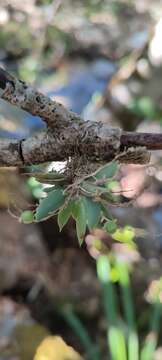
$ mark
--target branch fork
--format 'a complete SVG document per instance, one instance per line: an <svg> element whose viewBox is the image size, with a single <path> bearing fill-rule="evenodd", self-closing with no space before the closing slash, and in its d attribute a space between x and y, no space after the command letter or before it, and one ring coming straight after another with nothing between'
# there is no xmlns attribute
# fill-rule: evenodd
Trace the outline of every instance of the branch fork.
<svg viewBox="0 0 162 360"><path fill-rule="evenodd" d="M49 161L64 161L77 156L86 156L89 161L95 162L110 161L116 157L123 162L136 162L140 163L149 161L149 156L146 156L147 150L153 150L162 149L162 134L153 134L124 132L119 128L112 128L107 125L100 122L86 121L76 114L66 109L63 105L52 100L24 82L17 79L0 67L0 97L13 105L15 105L33 115L40 117L47 125L46 130L28 138L20 140L14 140L6 139L0 140L0 166L15 166L20 167L33 164L38 164ZM138 153L138 156L132 156L131 148L135 149L134 153ZM146 154L139 158L139 147L141 153Z"/></svg>

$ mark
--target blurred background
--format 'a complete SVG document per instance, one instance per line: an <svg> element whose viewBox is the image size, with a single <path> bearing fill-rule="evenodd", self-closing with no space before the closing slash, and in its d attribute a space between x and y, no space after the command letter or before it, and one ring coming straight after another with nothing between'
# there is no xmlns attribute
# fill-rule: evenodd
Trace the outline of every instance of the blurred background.
<svg viewBox="0 0 162 360"><path fill-rule="evenodd" d="M21 211L27 208L31 209L42 195L42 186L32 177L27 179L16 169L0 169L0 360L32 360L39 342L51 334L60 336L78 352L85 359L116 359L107 348L106 334L107 328L106 318L102 305L103 297L99 278L96 273L96 260L101 248L96 250L92 240L97 239L104 245L104 251L120 254L129 267L136 323L140 344L149 332L149 319L155 290L160 283L162 272L162 151L152 152L150 166L122 165L117 178L119 190L132 205L110 209L119 227L123 229L114 245L111 235L98 230L87 236L84 246L80 249L76 237L75 228L72 219L60 234L55 218L38 224L24 225L18 221ZM99 121L131 131L152 132L162 132L162 1L158 0L70 0L0 0L0 65L21 79L32 84L40 90L79 114L86 120ZM0 100L0 138L24 138L44 129L44 125L40 118L34 117ZM155 326L156 344L152 357L140 358L147 360L162 359L162 328ZM114 266L111 279L119 300L119 313L120 323L126 333L126 325L122 319L121 300L118 282L119 278L118 269ZM159 296L159 319L161 312L161 289ZM96 345L102 355L97 355ZM48 360L55 360L49 356Z"/></svg>

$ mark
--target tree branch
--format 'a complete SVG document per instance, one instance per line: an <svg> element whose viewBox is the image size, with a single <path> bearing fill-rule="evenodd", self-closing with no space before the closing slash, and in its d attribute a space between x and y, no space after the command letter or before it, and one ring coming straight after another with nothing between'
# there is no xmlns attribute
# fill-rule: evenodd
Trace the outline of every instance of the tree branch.
<svg viewBox="0 0 162 360"><path fill-rule="evenodd" d="M161 133L155 134L157 133L147 133L129 132L123 132L121 136L121 149L132 147L145 146L147 150L162 150L162 135Z"/></svg>
<svg viewBox="0 0 162 360"><path fill-rule="evenodd" d="M22 81L17 79L6 71L0 67L0 88L2 91L1 98L11 103L28 112L33 115L40 116L44 122L45 121L47 125L53 129L59 127L64 127L68 126L72 122L80 121L80 117L76 114L67 110L63 105L52 100L48 97L44 95Z"/></svg>
<svg viewBox="0 0 162 360"><path fill-rule="evenodd" d="M121 131L117 128L109 128L101 123L86 122L81 125L75 123L62 131L61 133L46 132L42 132L37 135L20 141L18 140L0 140L0 166L18 166L18 167L26 165L37 164L49 161L60 161L67 160L71 157L75 156L86 156L86 158L92 161L109 161L113 159L120 146L120 137Z"/></svg>
<svg viewBox="0 0 162 360"><path fill-rule="evenodd" d="M117 156L121 161L141 163L148 160L147 156L141 160L136 154L137 149L143 147L148 150L162 150L162 134L156 134L123 132L118 128L111 128L107 125L100 122L85 121L76 114L65 109L64 106L52 100L8 73L4 70L0 68L0 88L1 90L0 97L5 100L25 110L33 115L40 116L47 125L47 130L27 139L20 140L0 140L0 166L16 166L20 167L26 165L37 164L49 161L60 161L69 159L69 157L84 156L91 161L109 161ZM133 157L129 150L127 156L122 154L131 148L135 153Z"/></svg>

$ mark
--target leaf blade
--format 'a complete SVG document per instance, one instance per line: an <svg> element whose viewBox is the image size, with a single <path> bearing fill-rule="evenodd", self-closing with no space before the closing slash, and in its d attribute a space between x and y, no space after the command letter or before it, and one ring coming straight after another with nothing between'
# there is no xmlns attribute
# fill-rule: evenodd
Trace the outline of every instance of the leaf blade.
<svg viewBox="0 0 162 360"><path fill-rule="evenodd" d="M59 210L58 217L58 223L60 231L61 231L68 221L72 214L72 209L74 202L73 200L66 203L68 204L64 206Z"/></svg>
<svg viewBox="0 0 162 360"><path fill-rule="evenodd" d="M89 230L94 229L92 228L96 227L99 222L99 220L101 216L101 209L102 211L101 204L99 202L95 202L91 199L86 197L84 197L84 204L86 215L87 223Z"/></svg>
<svg viewBox="0 0 162 360"><path fill-rule="evenodd" d="M112 161L112 162L105 165L98 170L96 172L95 177L100 179L101 178L112 178L116 173L118 169L118 163L116 161Z"/></svg>
<svg viewBox="0 0 162 360"><path fill-rule="evenodd" d="M62 189L58 187L49 193L48 193L47 197L40 201L39 205L36 210L35 216L35 220L38 221L42 221L52 216L63 204L65 200L65 197Z"/></svg>
<svg viewBox="0 0 162 360"><path fill-rule="evenodd" d="M80 197L75 203L74 208L72 213L74 220L75 218L76 224L76 230L78 239L80 246L81 246L84 240L84 236L86 231L86 215L84 205L84 201L83 197Z"/></svg>

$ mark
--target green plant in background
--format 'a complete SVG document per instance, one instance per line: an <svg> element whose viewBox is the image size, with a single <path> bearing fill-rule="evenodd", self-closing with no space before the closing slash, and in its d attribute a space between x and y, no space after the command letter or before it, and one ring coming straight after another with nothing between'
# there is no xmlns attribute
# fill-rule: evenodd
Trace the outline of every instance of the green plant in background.
<svg viewBox="0 0 162 360"><path fill-rule="evenodd" d="M153 298L152 313L150 320L149 331L143 344L138 331L134 305L132 298L130 282L130 272L129 267L125 260L121 259L113 254L109 255L100 255L97 259L96 263L97 269L97 275L102 287L102 296L106 321L107 333L108 354L108 359L115 360L153 360L154 354L157 344L162 311L162 305L160 300L162 288L162 278L157 283L156 293ZM89 360L102 360L102 356L101 352L91 339L86 329L76 314L71 306L66 306L62 311L62 315L68 324L78 337L85 350ZM112 275L114 268L115 268L117 276L115 282L114 281ZM119 287L121 298L120 304L117 300L119 300L117 287Z"/></svg>
<svg viewBox="0 0 162 360"><path fill-rule="evenodd" d="M97 271L98 277L102 285L103 295L104 308L107 322L108 326L107 331L107 339L112 359L126 360L127 357L126 352L126 346L121 323L118 317L117 302L116 295L111 278L111 268L107 256L100 256L97 261Z"/></svg>
<svg viewBox="0 0 162 360"><path fill-rule="evenodd" d="M38 73L40 69L39 59L35 57L35 59L33 56L29 56L25 58L24 59L21 63L19 67L18 72L19 77L23 79L25 81L29 81L30 83L34 83L38 75Z"/></svg>
<svg viewBox="0 0 162 360"><path fill-rule="evenodd" d="M89 360L100 360L101 358L100 350L98 346L99 345L94 344L87 330L80 320L78 316L75 313L71 305L67 306L61 311L61 313L67 323L78 337L81 343L86 351L87 356Z"/></svg>
<svg viewBox="0 0 162 360"><path fill-rule="evenodd" d="M145 96L143 97L137 98L133 98L129 104L128 105L128 109L139 116L143 118L146 118L154 120L155 119L157 120L158 118L161 122L162 114L161 110L150 97Z"/></svg>
<svg viewBox="0 0 162 360"><path fill-rule="evenodd" d="M140 350L139 345L141 341L137 332L136 321L130 286L129 273L129 268L126 262L117 257L115 259L115 266L118 273L118 283L120 287L122 297L122 301L124 317L125 329L120 326L120 318L115 298L116 291L111 279L111 262L107 255L100 255L97 260L97 273L103 289L103 294L104 306L107 319L108 342L112 360L128 359L129 360L152 360L157 345L162 309L162 305L160 301L160 296L162 288L162 279L160 279L158 283L159 285L155 296L153 302L152 315L150 321L150 329L145 341Z"/></svg>
<svg viewBox="0 0 162 360"><path fill-rule="evenodd" d="M145 339L141 353L141 360L151 360L153 357L153 355L157 346L159 331L160 331L160 327L162 311L161 295L162 293L162 279L161 277L159 281L154 281L153 284L156 284L155 287L154 291L151 292L151 301L153 305L152 313L150 321L149 332Z"/></svg>

